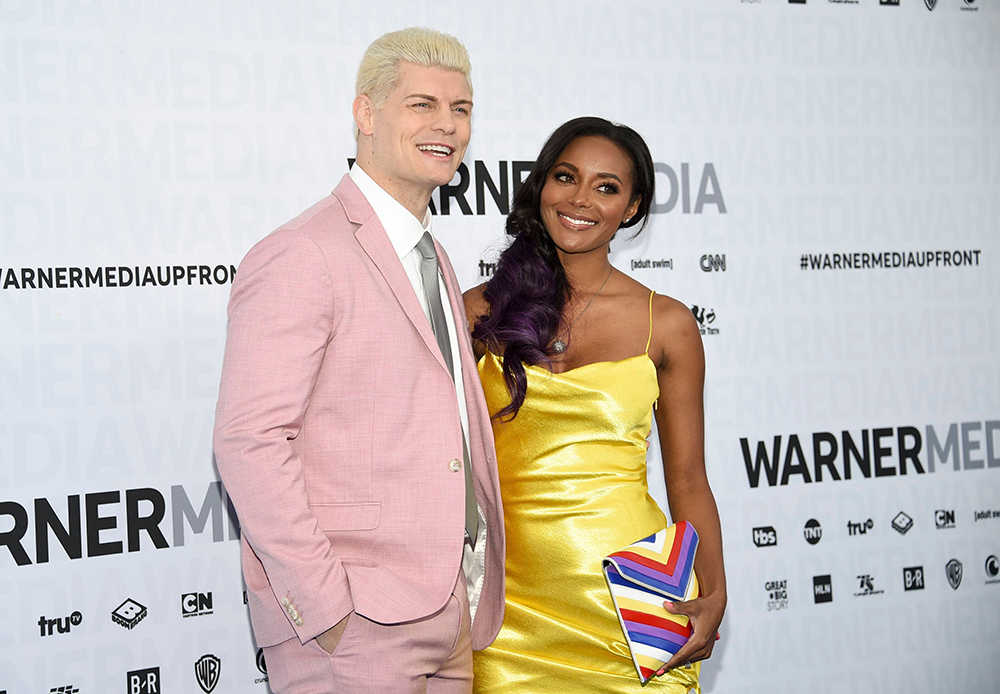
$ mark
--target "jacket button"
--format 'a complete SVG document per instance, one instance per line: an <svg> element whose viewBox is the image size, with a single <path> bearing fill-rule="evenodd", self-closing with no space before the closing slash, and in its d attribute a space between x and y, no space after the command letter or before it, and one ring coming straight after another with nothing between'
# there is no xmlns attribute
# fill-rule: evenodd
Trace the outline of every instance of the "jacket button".
<svg viewBox="0 0 1000 694"><path fill-rule="evenodd" d="M300 627L303 625L303 621L301 618L297 618L299 619L294 620L295 625Z"/></svg>
<svg viewBox="0 0 1000 694"><path fill-rule="evenodd" d="M457 459L452 459L449 464L449 469L453 472L458 472L461 468L462 462Z"/></svg>
<svg viewBox="0 0 1000 694"><path fill-rule="evenodd" d="M290 602L290 601L288 597L283 597L281 600L281 604L285 607L287 608L289 606Z"/></svg>

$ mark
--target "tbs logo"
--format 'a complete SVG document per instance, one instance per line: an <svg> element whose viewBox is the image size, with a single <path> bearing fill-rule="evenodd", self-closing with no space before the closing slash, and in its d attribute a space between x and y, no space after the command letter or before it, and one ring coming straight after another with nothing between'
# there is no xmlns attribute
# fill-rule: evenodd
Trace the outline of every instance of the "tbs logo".
<svg viewBox="0 0 1000 694"><path fill-rule="evenodd" d="M776 546L777 542L776 531L772 526L754 527L753 530L753 538L754 544L758 547Z"/></svg>
<svg viewBox="0 0 1000 694"><path fill-rule="evenodd" d="M212 592L206 593L193 593L183 594L181 597L182 616L186 618L195 616L208 615L213 614L213 609Z"/></svg>
<svg viewBox="0 0 1000 694"><path fill-rule="evenodd" d="M160 671L159 667L155 667L134 671L127 672L127 690L128 694L160 694Z"/></svg>

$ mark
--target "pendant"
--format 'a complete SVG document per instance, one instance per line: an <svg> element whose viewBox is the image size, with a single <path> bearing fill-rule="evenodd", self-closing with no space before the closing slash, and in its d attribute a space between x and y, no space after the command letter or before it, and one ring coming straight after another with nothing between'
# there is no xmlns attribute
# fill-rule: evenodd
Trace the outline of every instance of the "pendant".
<svg viewBox="0 0 1000 694"><path fill-rule="evenodd" d="M556 354L562 354L567 348L566 343L561 339L557 339L552 343L551 348L552 352Z"/></svg>

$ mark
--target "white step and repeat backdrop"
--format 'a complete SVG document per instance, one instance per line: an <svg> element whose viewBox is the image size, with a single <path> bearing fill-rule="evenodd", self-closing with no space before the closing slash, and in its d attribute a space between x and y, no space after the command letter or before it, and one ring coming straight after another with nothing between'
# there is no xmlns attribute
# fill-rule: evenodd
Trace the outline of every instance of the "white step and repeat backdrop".
<svg viewBox="0 0 1000 694"><path fill-rule="evenodd" d="M0 693L209 692L267 693L267 673L249 630L238 560L239 525L213 466L210 436L226 329L225 308L235 267L253 242L334 188L354 151L350 113L354 70L367 42L385 31L415 24L444 29L464 39L474 57L474 137L460 176L434 199L437 229L466 288L487 279L501 243L506 203L549 131L572 116L596 114L629 124L646 136L657 163L659 190L651 226L636 241L615 240L612 261L640 281L689 305L703 329L707 358L707 462L723 520L731 601L716 654L702 671L707 692L856 694L1000 692L1000 4L999 0L637 0L622 2L407 2L4 0L0 2L0 656ZM662 474L651 465L651 487L662 500Z"/></svg>

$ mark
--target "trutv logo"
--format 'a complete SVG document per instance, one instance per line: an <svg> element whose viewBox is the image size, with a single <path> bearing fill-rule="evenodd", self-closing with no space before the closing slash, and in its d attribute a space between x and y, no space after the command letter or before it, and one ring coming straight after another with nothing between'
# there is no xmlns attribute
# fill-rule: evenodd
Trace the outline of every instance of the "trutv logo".
<svg viewBox="0 0 1000 694"><path fill-rule="evenodd" d="M447 216L452 214L473 215L485 215L488 205L504 216L509 214L510 200L533 169L535 161L512 161L500 160L491 166L480 160L475 160L471 171L466 163L460 163L457 172L457 182L439 187L429 206L432 214ZM666 163L655 162L657 197L650 209L651 214L663 214L675 211L678 207L683 214L703 214L709 208L726 215L727 211L714 163L701 164L700 174L696 165L681 162L677 168ZM348 167L354 166L355 158L348 158Z"/></svg>
<svg viewBox="0 0 1000 694"><path fill-rule="evenodd" d="M153 547L160 549L185 545L188 531L200 535L211 525L212 542L239 540L240 530L237 515L220 481L209 484L200 505L193 504L184 486L173 485L168 495L154 488L129 489L122 492L116 490L68 496L58 505L48 498L36 498L30 506L11 501L0 502L0 527L10 528L0 534L0 567L5 563L4 554L9 555L17 566L49 563L52 537L69 560L134 552ZM163 526L168 525L169 543Z"/></svg>
<svg viewBox="0 0 1000 694"><path fill-rule="evenodd" d="M1000 419L982 422L951 423L943 437L940 429L928 424L923 430L913 426L890 428L865 429L858 433L843 430L839 437L830 432L819 432L811 434L811 442L804 445L797 434L774 436L772 442L756 441L753 449L748 438L740 439L747 477L751 488L758 488L763 477L769 487L787 485L793 477L805 483L848 480L858 476L868 479L931 472L950 466L955 471L1000 469Z"/></svg>

